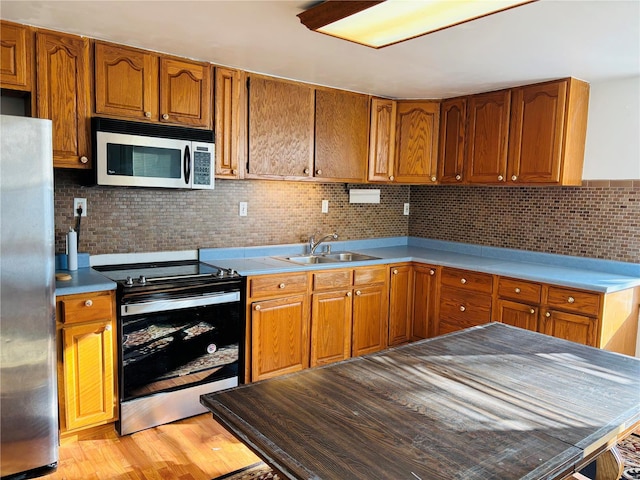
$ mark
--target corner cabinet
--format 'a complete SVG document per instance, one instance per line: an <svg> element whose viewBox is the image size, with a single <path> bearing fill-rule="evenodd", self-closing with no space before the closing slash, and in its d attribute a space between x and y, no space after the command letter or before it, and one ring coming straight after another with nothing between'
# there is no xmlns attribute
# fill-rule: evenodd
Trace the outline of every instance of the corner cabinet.
<svg viewBox="0 0 640 480"><path fill-rule="evenodd" d="M393 181L397 183L433 184L437 182L438 139L439 129L440 102L436 101L397 101L396 133L396 145Z"/></svg>
<svg viewBox="0 0 640 480"><path fill-rule="evenodd" d="M58 367L58 383L61 433L69 432L112 422L116 420L116 380L115 309L115 296L113 291L79 294L57 297Z"/></svg>
<svg viewBox="0 0 640 480"><path fill-rule="evenodd" d="M95 113L101 115L201 128L212 128L211 102L212 94L211 67L208 63L196 62L179 58L160 56L153 52L101 42L95 42Z"/></svg>
<svg viewBox="0 0 640 480"><path fill-rule="evenodd" d="M37 99L36 103L37 117L52 120L53 163L55 167L91 169L90 117L91 113L90 86L90 52L88 39L76 36L53 32L37 31L36 36L37 85Z"/></svg>

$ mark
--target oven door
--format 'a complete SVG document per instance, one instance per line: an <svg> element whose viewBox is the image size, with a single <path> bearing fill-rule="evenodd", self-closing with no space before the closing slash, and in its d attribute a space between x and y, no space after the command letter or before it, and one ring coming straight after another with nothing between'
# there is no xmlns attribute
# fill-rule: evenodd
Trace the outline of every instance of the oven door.
<svg viewBox="0 0 640 480"><path fill-rule="evenodd" d="M97 184L102 185L177 188L191 188L191 141L98 131L96 135L96 152Z"/></svg>
<svg viewBox="0 0 640 480"><path fill-rule="evenodd" d="M192 297L161 299L122 304L120 328L120 392L121 402L165 391L177 390L232 377L238 377L242 332L240 290L200 294Z"/></svg>

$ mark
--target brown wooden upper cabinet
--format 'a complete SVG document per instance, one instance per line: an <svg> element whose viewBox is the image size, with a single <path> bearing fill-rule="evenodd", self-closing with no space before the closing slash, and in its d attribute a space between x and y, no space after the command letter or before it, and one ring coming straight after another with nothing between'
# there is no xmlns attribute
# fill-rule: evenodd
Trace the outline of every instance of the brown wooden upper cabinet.
<svg viewBox="0 0 640 480"><path fill-rule="evenodd" d="M217 178L230 178L235 179L242 178L244 170L241 166L241 160L244 156L244 144L241 140L244 115L246 107L244 96L245 89L243 83L245 76L244 72L228 68L216 67L215 72L215 80L214 95L215 111L214 116L215 126L216 170L215 174Z"/></svg>
<svg viewBox="0 0 640 480"><path fill-rule="evenodd" d="M96 97L95 108L96 114L101 115L211 129L212 125L211 105L212 99L211 65L179 58L158 55L152 52L101 42L95 42L95 83Z"/></svg>
<svg viewBox="0 0 640 480"><path fill-rule="evenodd" d="M369 96L339 90L317 88L315 92L315 146L314 169L313 174L314 178L345 182L364 182L366 178L369 125Z"/></svg>
<svg viewBox="0 0 640 480"><path fill-rule="evenodd" d="M439 129L440 101L397 101L396 131L396 145L393 181L397 183L407 183L424 184L437 182L438 135Z"/></svg>
<svg viewBox="0 0 640 480"><path fill-rule="evenodd" d="M495 184L504 183L507 173L507 160L509 125L511 91L506 89L501 91L493 92L471 96L468 101L468 115L465 165L467 170L466 175L468 181L472 183Z"/></svg>
<svg viewBox="0 0 640 480"><path fill-rule="evenodd" d="M576 79L570 78L557 81L521 87L512 90L512 102L507 176L509 182L528 184L546 184L581 185L584 155L589 94L589 84Z"/></svg>
<svg viewBox="0 0 640 480"><path fill-rule="evenodd" d="M396 117L397 105L396 101L387 99L377 98L372 98L371 102L368 171L368 180L371 182L388 182L393 181L395 146Z"/></svg>
<svg viewBox="0 0 640 480"><path fill-rule="evenodd" d="M444 100L441 105L441 115L438 168L438 181L443 184L454 183L460 183L464 181L464 156L465 134L467 103L466 97L460 97Z"/></svg>
<svg viewBox="0 0 640 480"><path fill-rule="evenodd" d="M314 90L308 85L258 76L250 75L247 83L248 93L248 158L245 178L259 177L301 180L312 177L313 172L314 96Z"/></svg>
<svg viewBox="0 0 640 480"><path fill-rule="evenodd" d="M54 32L38 31L36 35L37 85L37 95L36 108L38 117L52 120L53 163L55 167L87 169L91 168L90 125L90 52L88 39L77 36Z"/></svg>
<svg viewBox="0 0 640 480"><path fill-rule="evenodd" d="M0 88L30 92L33 87L33 32L29 27L4 21L0 21L1 36L0 43Z"/></svg>

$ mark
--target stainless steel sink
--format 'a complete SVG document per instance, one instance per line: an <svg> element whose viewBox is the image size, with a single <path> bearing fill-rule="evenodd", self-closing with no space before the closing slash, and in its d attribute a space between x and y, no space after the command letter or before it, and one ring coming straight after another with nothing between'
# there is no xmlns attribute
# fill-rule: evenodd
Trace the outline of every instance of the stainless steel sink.
<svg viewBox="0 0 640 480"><path fill-rule="evenodd" d="M279 259L299 264L312 264L335 263L340 263L362 261L373 260L380 259L377 257L351 252L336 252L329 254L305 255L298 255L287 257L278 257Z"/></svg>

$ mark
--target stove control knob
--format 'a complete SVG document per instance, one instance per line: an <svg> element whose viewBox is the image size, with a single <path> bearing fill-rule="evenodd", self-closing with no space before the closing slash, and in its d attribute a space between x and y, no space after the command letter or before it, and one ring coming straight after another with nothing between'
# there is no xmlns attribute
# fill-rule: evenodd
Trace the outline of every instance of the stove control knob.
<svg viewBox="0 0 640 480"><path fill-rule="evenodd" d="M142 284L142 285L146 284L146 277L144 275L140 275L139 280L138 278L138 283Z"/></svg>
<svg viewBox="0 0 640 480"><path fill-rule="evenodd" d="M234 276L238 274L237 273L234 269L229 269L229 272L228 272L230 276Z"/></svg>
<svg viewBox="0 0 640 480"><path fill-rule="evenodd" d="M220 269L219 269L217 273L217 276L220 277L224 277L225 275L225 274L224 270Z"/></svg>
<svg viewBox="0 0 640 480"><path fill-rule="evenodd" d="M132 277L128 276L127 277L124 285L131 286L133 285L133 281Z"/></svg>

